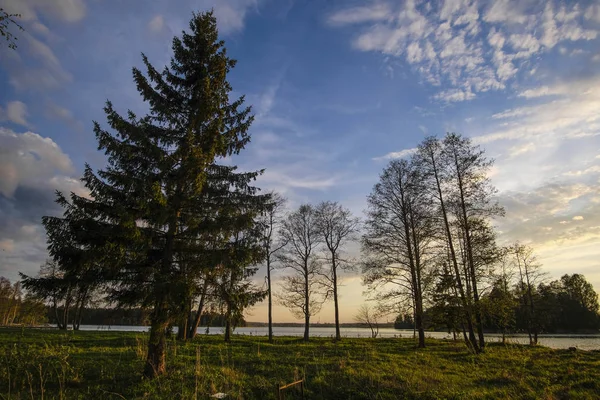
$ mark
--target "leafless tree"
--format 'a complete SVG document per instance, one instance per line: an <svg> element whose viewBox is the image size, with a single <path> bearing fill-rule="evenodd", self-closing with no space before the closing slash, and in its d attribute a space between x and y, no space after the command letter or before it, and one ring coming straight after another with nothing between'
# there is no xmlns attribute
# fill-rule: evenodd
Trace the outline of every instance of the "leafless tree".
<svg viewBox="0 0 600 400"><path fill-rule="evenodd" d="M282 223L279 233L282 239L286 244L277 256L282 268L291 270L291 275L284 277L282 289L278 296L281 304L290 309L293 314L299 318L304 317L305 326L304 331L304 340L309 341L309 333L310 317L319 312L322 305L326 298L322 293L322 266L317 257L318 247L323 243L317 227L315 211L312 205L304 204L295 211L289 214Z"/></svg>
<svg viewBox="0 0 600 400"><path fill-rule="evenodd" d="M319 204L316 208L316 221L319 233L325 243L327 258L330 267L329 271L325 274L325 280L328 285L332 295L334 303L334 308L336 340L341 340L339 316L338 289L339 281L339 269L352 269L355 265L342 257L343 247L354 239L359 227L359 219L354 217L349 209L345 208L337 202L326 201Z"/></svg>
<svg viewBox="0 0 600 400"><path fill-rule="evenodd" d="M272 279L271 274L274 268L274 264L276 261L276 256L281 249L287 244L286 240L282 238L277 239L276 236L282 221L284 208L287 200L279 194L272 192L270 200L264 212L260 218L260 224L263 228L262 241L263 250L265 255L265 263L267 271L268 312L268 332L269 342L273 342L272 295Z"/></svg>
<svg viewBox="0 0 600 400"><path fill-rule="evenodd" d="M357 313L355 317L355 321L359 323L367 326L371 331L371 337L376 338L379 334L379 320L382 315L378 309L374 308L367 304L362 304L359 308Z"/></svg>
<svg viewBox="0 0 600 400"><path fill-rule="evenodd" d="M538 261L531 247L515 242L509 249L513 259L513 262L518 271L518 283L517 288L520 294L523 309L526 313L527 325L527 330L531 345L537 345L538 341L539 327L537 312L535 301L534 290L537 284L543 279L544 275L541 270L541 265Z"/></svg>
<svg viewBox="0 0 600 400"><path fill-rule="evenodd" d="M407 293L414 311L415 323L419 336L419 347L425 347L425 340L423 320L424 306L424 291L429 282L430 258L430 251L433 241L432 209L427 202L421 199L422 191L418 174L407 160L393 160L385 169L368 199L369 206L366 232L363 238L363 247L368 259L363 265L364 281L373 288L379 288L379 301L400 298Z"/></svg>
<svg viewBox="0 0 600 400"><path fill-rule="evenodd" d="M468 280L471 287L480 349L485 346L480 298L480 289L478 285L481 275L478 268L478 255L495 246L494 239L476 243L478 232L487 235L486 240L494 236L488 234L486 223L489 218L504 215L504 209L492 198L496 191L487 174L494 161L486 158L483 150L472 144L471 140L460 135L452 134L447 134L443 141L442 158L446 167L446 181L451 207L455 212L456 221L460 229L465 257ZM490 259L490 266L494 262Z"/></svg>

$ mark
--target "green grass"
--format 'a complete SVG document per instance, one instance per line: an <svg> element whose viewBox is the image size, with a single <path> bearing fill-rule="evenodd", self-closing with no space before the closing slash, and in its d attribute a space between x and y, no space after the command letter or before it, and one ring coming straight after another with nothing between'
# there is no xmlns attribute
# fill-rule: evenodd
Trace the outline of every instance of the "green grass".
<svg viewBox="0 0 600 400"><path fill-rule="evenodd" d="M307 345L294 338L278 338L275 344L270 344L262 337L234 337L232 344L225 344L220 336L201 336L191 343L168 342L168 374L156 380L145 380L141 376L147 335L138 333L110 332L66 332L37 330L1 329L0 334L0 399L129 399L136 398L159 399L205 399L217 392L224 392L234 399L275 399L277 386L305 377L305 399L496 399L500 398L549 399L580 399L597 398L600 394L600 351L574 352L529 346L491 344L483 355L470 355L463 344L439 340L429 340L427 349L415 349L412 339L344 339L340 344L325 338L314 338ZM298 390L290 389L286 394L286 399L300 398Z"/></svg>

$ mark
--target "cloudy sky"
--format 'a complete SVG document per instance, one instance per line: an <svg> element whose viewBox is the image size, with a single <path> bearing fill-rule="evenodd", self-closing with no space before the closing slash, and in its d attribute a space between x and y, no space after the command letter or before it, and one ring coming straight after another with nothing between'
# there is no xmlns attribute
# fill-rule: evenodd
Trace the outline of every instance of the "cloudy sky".
<svg viewBox="0 0 600 400"><path fill-rule="evenodd" d="M256 115L252 142L237 161L245 169L267 168L259 185L283 192L294 206L306 201L338 200L361 216L370 190L388 160L405 155L427 135L456 131L474 139L496 162L491 174L508 216L496 222L503 242L518 240L533 245L551 277L579 271L600 290L600 5L597 1L467 0L416 1L202 0L145 1L137 0L0 0L0 7L20 15L25 32L13 32L19 37L17 51L0 47L0 275L16 280L18 271L34 274L47 255L40 216L59 212L53 202L55 190L84 192L78 180L86 161L97 169L105 164L93 137L92 121L105 122L101 106L109 98L118 110L146 111L131 80L131 66L140 66L143 51L156 67L169 61L171 38L185 28L192 12L214 7L221 33L231 56L240 62L229 78L237 94L245 94ZM357 305L363 302L359 276L348 276L342 289L342 321L351 321ZM256 306L248 320L266 320L265 306ZM294 320L285 309L277 308L275 318L280 321ZM332 321L331 307L326 307L315 320Z"/></svg>

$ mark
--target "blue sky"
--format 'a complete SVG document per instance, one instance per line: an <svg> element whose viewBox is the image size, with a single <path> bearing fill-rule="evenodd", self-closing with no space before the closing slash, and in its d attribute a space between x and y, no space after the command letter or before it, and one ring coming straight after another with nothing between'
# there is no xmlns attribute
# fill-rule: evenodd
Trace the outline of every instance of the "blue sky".
<svg viewBox="0 0 600 400"><path fill-rule="evenodd" d="M131 66L141 66L141 51L159 68L169 60L171 38L186 27L192 13L213 7L229 54L239 62L229 77L236 95L245 94L256 115L252 142L236 162L245 169L267 168L259 183L266 189L276 189L288 197L292 206L308 201L338 200L361 216L370 189L388 160L408 154L427 135L456 131L473 138L496 162L491 175L508 216L496 222L503 243L518 239L533 245L551 276L581 271L600 290L600 4L592 1L469 0L415 1L202 0L198 1L0 0L0 7L21 14L25 32L15 32L19 38L16 52L0 47L0 249L0 274L15 280L18 271L34 274L45 257L44 233L39 222L41 215L58 211L52 202L54 189L82 191L78 178L86 161L96 168L104 165L91 129L93 119L104 125L103 102L109 98L118 110L146 111L131 80ZM342 293L348 306L341 319L350 321L356 306L362 302L359 276L349 275ZM264 307L258 306L249 319L264 319ZM323 309L320 320L331 321L329 308ZM278 310L279 320L292 320L285 310Z"/></svg>

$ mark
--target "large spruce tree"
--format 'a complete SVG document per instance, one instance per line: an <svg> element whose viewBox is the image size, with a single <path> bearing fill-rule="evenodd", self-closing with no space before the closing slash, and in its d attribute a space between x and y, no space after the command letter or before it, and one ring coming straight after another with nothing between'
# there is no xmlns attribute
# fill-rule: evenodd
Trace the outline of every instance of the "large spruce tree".
<svg viewBox="0 0 600 400"><path fill-rule="evenodd" d="M90 192L90 199L71 194L71 202L63 205L72 210L69 223L77 228L79 243L100 258L104 280L110 284L110 299L121 305L140 305L150 309L151 328L144 374L151 377L164 373L166 368L165 349L166 329L189 313L199 276L210 267L244 268L238 257L231 263L231 251L240 252L240 242L233 239L241 232L247 235L252 233L255 219L267 197L258 195L251 183L261 172L238 173L235 167L218 164L219 160L239 153L249 141L248 129L253 119L250 108L244 106L244 97L231 102L228 95L232 89L226 78L236 62L228 57L223 42L219 40L215 19L212 12L193 14L188 31L173 39L172 47L174 54L169 65L161 72L154 68L142 53L146 74L133 67L133 75L138 91L149 106L149 113L141 118L129 111L126 118L117 113L109 101L104 109L111 131L105 130L95 121L94 130L101 150L108 156L108 166L96 173L86 165L83 181ZM253 240L248 240L250 248L244 251L259 251ZM255 262L261 257L245 255L244 260Z"/></svg>

